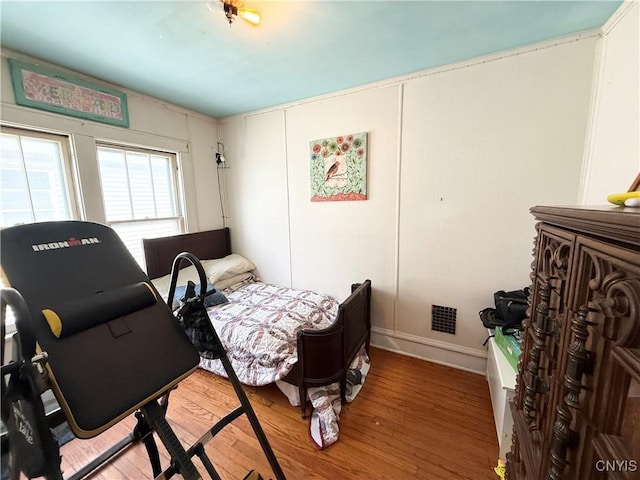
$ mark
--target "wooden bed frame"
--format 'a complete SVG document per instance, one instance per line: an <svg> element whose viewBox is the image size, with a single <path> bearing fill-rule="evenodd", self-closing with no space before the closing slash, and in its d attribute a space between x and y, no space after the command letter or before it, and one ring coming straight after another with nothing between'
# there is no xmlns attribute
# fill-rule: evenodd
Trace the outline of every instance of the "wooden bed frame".
<svg viewBox="0 0 640 480"><path fill-rule="evenodd" d="M335 322L329 327L319 330L303 330L298 332L297 342L298 362L283 380L299 388L302 417L306 416L306 389L310 386L322 386L337 382L340 383L342 401L345 402L346 376L351 364L363 345L369 355L371 322L370 317L371 283L369 279L361 283L351 285L351 295L340 305ZM181 252L188 252L203 260L222 258L232 253L229 228L151 239L144 239L143 244L148 276L153 279L169 274L175 257Z"/></svg>

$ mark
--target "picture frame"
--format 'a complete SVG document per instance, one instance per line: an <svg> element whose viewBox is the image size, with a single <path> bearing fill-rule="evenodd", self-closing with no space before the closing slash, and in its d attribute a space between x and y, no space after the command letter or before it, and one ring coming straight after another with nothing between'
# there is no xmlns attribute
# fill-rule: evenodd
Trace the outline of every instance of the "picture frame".
<svg viewBox="0 0 640 480"><path fill-rule="evenodd" d="M347 134L334 137L310 141L310 158L311 202L339 201L352 201L367 200L367 171L368 149L368 132L352 134Z"/></svg>
<svg viewBox="0 0 640 480"><path fill-rule="evenodd" d="M16 104L24 106L112 125L128 128L129 124L127 97L125 93L100 85L67 75L42 66L30 64L10 57L8 62Z"/></svg>

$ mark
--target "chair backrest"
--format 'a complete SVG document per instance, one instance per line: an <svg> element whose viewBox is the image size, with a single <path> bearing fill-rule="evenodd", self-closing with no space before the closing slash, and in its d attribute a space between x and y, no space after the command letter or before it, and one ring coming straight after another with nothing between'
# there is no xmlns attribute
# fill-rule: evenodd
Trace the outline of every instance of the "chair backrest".
<svg viewBox="0 0 640 480"><path fill-rule="evenodd" d="M115 232L107 226L89 222L40 222L0 230L0 260L5 281L19 292L26 301L31 317L30 327L40 348L48 353L48 371L52 387L74 434L82 439L92 437L167 391L197 367L200 358L169 309Z"/></svg>

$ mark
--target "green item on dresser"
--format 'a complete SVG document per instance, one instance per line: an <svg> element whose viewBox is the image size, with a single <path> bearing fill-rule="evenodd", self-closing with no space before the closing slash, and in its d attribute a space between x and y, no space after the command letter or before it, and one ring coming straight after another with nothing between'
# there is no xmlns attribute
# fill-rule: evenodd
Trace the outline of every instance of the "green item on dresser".
<svg viewBox="0 0 640 480"><path fill-rule="evenodd" d="M518 339L512 335L504 335L501 327L495 327L495 340L497 345L513 368L517 371L517 367L518 361L521 351L520 343Z"/></svg>

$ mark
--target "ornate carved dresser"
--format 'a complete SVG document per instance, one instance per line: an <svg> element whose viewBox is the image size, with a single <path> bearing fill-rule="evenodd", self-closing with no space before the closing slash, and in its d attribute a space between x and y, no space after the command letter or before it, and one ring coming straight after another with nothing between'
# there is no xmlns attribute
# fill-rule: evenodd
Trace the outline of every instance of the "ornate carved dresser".
<svg viewBox="0 0 640 480"><path fill-rule="evenodd" d="M524 323L522 354L519 361L516 391L511 408L514 422L511 452L507 454L507 478L511 480L550 479L640 479L640 208L608 207L534 207L531 211L538 221L534 260L531 273L532 287L528 316Z"/></svg>

